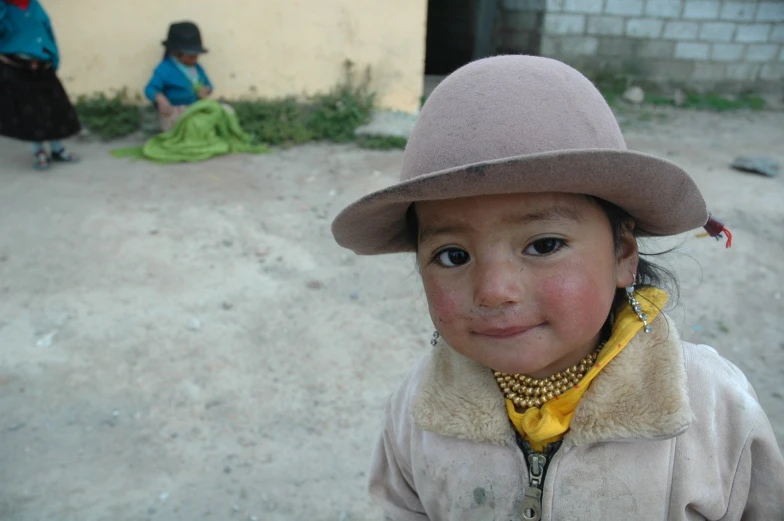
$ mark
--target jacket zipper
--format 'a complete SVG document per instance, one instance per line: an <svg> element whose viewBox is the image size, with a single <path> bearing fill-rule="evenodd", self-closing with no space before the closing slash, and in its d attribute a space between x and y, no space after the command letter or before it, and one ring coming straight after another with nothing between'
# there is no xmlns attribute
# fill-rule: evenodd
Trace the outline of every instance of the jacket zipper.
<svg viewBox="0 0 784 521"><path fill-rule="evenodd" d="M538 452L531 449L530 443L522 439L518 432L516 435L517 443L524 455L527 463L528 473L528 485L526 488L522 506L521 519L524 521L541 521L542 497L545 475L549 464L554 454L560 447L562 442L560 441L548 444L544 452Z"/></svg>

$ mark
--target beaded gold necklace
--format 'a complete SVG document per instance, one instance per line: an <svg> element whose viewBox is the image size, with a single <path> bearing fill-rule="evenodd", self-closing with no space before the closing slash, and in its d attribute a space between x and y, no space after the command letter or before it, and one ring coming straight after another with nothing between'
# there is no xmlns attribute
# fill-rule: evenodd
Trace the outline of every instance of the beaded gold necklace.
<svg viewBox="0 0 784 521"><path fill-rule="evenodd" d="M565 392L579 382L584 376L586 372L595 362L598 354L604 345L603 343L598 346L596 350L585 357L577 364L563 371L544 379L538 379L519 374L508 374L496 371L494 376L506 398L510 400L518 407L525 409L532 407L538 407Z"/></svg>

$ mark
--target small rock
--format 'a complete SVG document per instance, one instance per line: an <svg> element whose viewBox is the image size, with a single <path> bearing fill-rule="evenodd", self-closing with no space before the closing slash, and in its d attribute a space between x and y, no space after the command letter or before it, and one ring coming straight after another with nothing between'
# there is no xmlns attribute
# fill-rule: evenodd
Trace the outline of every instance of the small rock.
<svg viewBox="0 0 784 521"><path fill-rule="evenodd" d="M772 393L773 397L780 399L784 399L784 394L781 393L783 392L777 391L776 391Z"/></svg>
<svg viewBox="0 0 784 521"><path fill-rule="evenodd" d="M157 511L154 507L150 507L147 509L147 513L150 515L152 515L156 513Z"/></svg>
<svg viewBox="0 0 784 521"><path fill-rule="evenodd" d="M0 262L6 262L8 259L7 255L0 255Z"/></svg>
<svg viewBox="0 0 784 521"><path fill-rule="evenodd" d="M346 511L342 511L339 516L338 519L338 521L349 521L351 517L349 513Z"/></svg>
<svg viewBox="0 0 784 521"><path fill-rule="evenodd" d="M162 492L159 496L159 497L161 501L165 501L168 499L169 495L169 493L167 492Z"/></svg>
<svg viewBox="0 0 784 521"><path fill-rule="evenodd" d="M236 505L236 504L232 506L232 510L235 512L239 512L240 510L240 509L239 505Z"/></svg>
<svg viewBox="0 0 784 521"><path fill-rule="evenodd" d="M25 423L17 423L13 424L7 429L9 432L13 432L22 429L25 425Z"/></svg>
<svg viewBox="0 0 784 521"><path fill-rule="evenodd" d="M36 341L36 347L48 348L52 346L54 337L57 333L56 330L48 333Z"/></svg>
<svg viewBox="0 0 784 521"><path fill-rule="evenodd" d="M673 95L673 102L675 106L683 106L686 101L686 97L685 93L681 90L680 89L676 89Z"/></svg>
<svg viewBox="0 0 784 521"><path fill-rule="evenodd" d="M227 247L231 247L233 245L233 241L229 239L224 239L222 242L223 246Z"/></svg>
<svg viewBox="0 0 784 521"><path fill-rule="evenodd" d="M199 331L201 328L201 322L199 319L195 318L191 318L188 323L188 329L194 331Z"/></svg>
<svg viewBox="0 0 784 521"><path fill-rule="evenodd" d="M623 94L623 99L631 103L636 104L641 104L644 100L645 96L644 91L641 87L637 86L633 86L625 91Z"/></svg>
<svg viewBox="0 0 784 521"><path fill-rule="evenodd" d="M112 411L112 415L115 417L119 416L120 414L119 410L116 409Z"/></svg>
<svg viewBox="0 0 784 521"><path fill-rule="evenodd" d="M253 515L249 517L250 521L259 521L259 520L258 516Z"/></svg>
<svg viewBox="0 0 784 521"><path fill-rule="evenodd" d="M306 283L306 286L310 289L319 289L323 288L324 285L322 281L316 280L311 280Z"/></svg>
<svg viewBox="0 0 784 521"><path fill-rule="evenodd" d="M229 302L225 301L222 304L222 308L225 310L230 310L233 308L233 304Z"/></svg>
<svg viewBox="0 0 784 521"><path fill-rule="evenodd" d="M774 177L778 175L779 171L779 164L771 158L760 156L739 156L731 164L732 168L742 171L757 173L770 177Z"/></svg>
<svg viewBox="0 0 784 521"><path fill-rule="evenodd" d="M155 229L151 230L149 232L150 235L157 235L159 234L159 230Z"/></svg>
<svg viewBox="0 0 784 521"><path fill-rule="evenodd" d="M229 466L225 466L227 467L224 467L223 472L226 474L230 474L231 472L231 468Z"/></svg>
<svg viewBox="0 0 784 521"><path fill-rule="evenodd" d="M352 300L358 300L360 295L358 291L353 291L349 294L349 298Z"/></svg>

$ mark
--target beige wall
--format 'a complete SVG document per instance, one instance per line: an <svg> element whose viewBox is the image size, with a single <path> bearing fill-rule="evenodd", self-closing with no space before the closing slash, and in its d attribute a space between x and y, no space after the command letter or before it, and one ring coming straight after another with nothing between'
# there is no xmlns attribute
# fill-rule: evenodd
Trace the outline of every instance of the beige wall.
<svg viewBox="0 0 784 521"><path fill-rule="evenodd" d="M200 26L205 46L211 51L201 60L216 87L216 95L228 97L276 97L324 92L335 85L342 76L341 62L349 58L360 68L370 65L380 107L411 112L417 111L423 82L427 0L137 0L133 2L117 0L41 0L52 20L60 47L62 62L60 77L71 95L109 92L126 86L131 93L141 92L162 54L161 42L171 21L192 20Z"/></svg>

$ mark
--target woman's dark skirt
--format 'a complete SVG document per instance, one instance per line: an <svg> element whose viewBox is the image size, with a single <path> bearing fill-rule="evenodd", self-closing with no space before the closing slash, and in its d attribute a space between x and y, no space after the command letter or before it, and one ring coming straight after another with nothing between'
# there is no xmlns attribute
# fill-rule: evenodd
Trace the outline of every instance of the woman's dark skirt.
<svg viewBox="0 0 784 521"><path fill-rule="evenodd" d="M29 68L19 67L0 62L0 135L21 140L39 142L67 138L79 132L81 127L77 114L55 72L51 67L34 70Z"/></svg>

